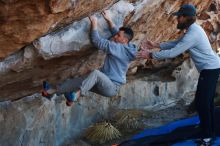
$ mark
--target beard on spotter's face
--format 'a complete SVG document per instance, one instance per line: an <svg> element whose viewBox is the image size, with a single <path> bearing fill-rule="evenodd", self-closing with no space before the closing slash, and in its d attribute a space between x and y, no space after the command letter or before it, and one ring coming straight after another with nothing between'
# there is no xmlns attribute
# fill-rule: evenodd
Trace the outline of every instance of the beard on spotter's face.
<svg viewBox="0 0 220 146"><path fill-rule="evenodd" d="M192 23L188 22L181 22L183 23L178 23L177 25L177 29L180 29L181 30L189 28Z"/></svg>
<svg viewBox="0 0 220 146"><path fill-rule="evenodd" d="M177 25L177 29L178 29L182 30L187 28L189 26L185 23L178 23Z"/></svg>

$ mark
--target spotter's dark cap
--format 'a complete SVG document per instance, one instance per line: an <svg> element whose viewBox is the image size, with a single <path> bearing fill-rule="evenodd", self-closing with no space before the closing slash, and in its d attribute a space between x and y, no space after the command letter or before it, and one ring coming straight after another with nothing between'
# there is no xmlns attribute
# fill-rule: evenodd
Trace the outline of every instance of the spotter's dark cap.
<svg viewBox="0 0 220 146"><path fill-rule="evenodd" d="M189 4L186 4L182 5L178 11L173 13L172 15L179 16L196 16L196 9L194 5Z"/></svg>

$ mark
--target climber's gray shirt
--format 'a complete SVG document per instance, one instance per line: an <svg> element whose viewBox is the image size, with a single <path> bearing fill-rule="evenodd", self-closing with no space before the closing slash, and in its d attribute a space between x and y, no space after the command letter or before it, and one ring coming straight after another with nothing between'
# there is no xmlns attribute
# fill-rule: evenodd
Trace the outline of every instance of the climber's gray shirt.
<svg viewBox="0 0 220 146"><path fill-rule="evenodd" d="M97 30L92 30L91 36L92 42L98 49L103 50L106 54L106 56L103 67L101 68L101 72L102 72L106 75L115 83L120 85L126 83L126 73L128 69L129 65L130 62L135 59L137 49L135 45L131 43L128 43L128 45L123 44L114 42L104 38L100 37L100 36ZM115 35L117 33L118 29L114 28L112 30L111 28L112 35Z"/></svg>

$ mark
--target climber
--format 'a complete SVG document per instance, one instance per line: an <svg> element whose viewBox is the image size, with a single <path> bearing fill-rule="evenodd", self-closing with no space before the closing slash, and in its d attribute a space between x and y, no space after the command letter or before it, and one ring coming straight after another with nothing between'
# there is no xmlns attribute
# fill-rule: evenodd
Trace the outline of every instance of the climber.
<svg viewBox="0 0 220 146"><path fill-rule="evenodd" d="M96 69L89 74L80 84L78 90L67 92L61 89L68 86L71 87L74 80L71 81L70 79L53 89L47 82L43 82L43 86L44 90L43 89L42 95L48 98L50 98L52 94L57 93L63 93L66 98L66 105L71 106L81 95L85 95L85 92L90 91L97 93L104 96L111 97L116 95L121 85L126 83L126 74L130 62L135 59L136 54L137 50L136 46L130 42L133 37L133 32L131 28L126 27L122 27L117 29L112 21L108 11L106 10L101 13L107 22L110 28L113 37L109 40L101 37L100 36L97 29L97 19L94 15L89 17L91 24L91 40L94 46L106 53L106 57L104 61L104 64L100 70Z"/></svg>
<svg viewBox="0 0 220 146"><path fill-rule="evenodd" d="M177 29L185 30L185 34L177 40L160 43L157 43L149 40L145 40L141 47L143 47L141 51L137 53L137 58L152 59L160 60L168 58L173 58L177 56L186 51L188 51L191 57L194 62L196 67L200 74L198 81L197 90L195 96L195 107L198 113L200 120L200 126L202 137L199 141L199 145L205 145L207 146L211 144L215 135L214 120L214 97L217 83L220 72L220 58L213 50L206 34L202 27L195 23L196 19L196 9L194 5L188 4L183 4L177 12L173 13L174 16L177 16ZM155 51L155 52L148 50L153 48L160 48L160 51Z"/></svg>

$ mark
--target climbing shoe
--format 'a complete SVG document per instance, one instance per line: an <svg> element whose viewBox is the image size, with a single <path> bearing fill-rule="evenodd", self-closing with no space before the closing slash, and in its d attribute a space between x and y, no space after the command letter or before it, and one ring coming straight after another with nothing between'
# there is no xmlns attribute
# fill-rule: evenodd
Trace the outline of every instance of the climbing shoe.
<svg viewBox="0 0 220 146"><path fill-rule="evenodd" d="M77 102L77 100L79 96L78 94L77 96L77 92L66 92L64 95L66 99L66 105L68 106L70 106L74 103L72 102Z"/></svg>
<svg viewBox="0 0 220 146"><path fill-rule="evenodd" d="M52 96L52 94L50 94L49 95L48 90L52 88L51 87L47 81L43 81L43 87L42 96L43 96L49 100L51 100Z"/></svg>

